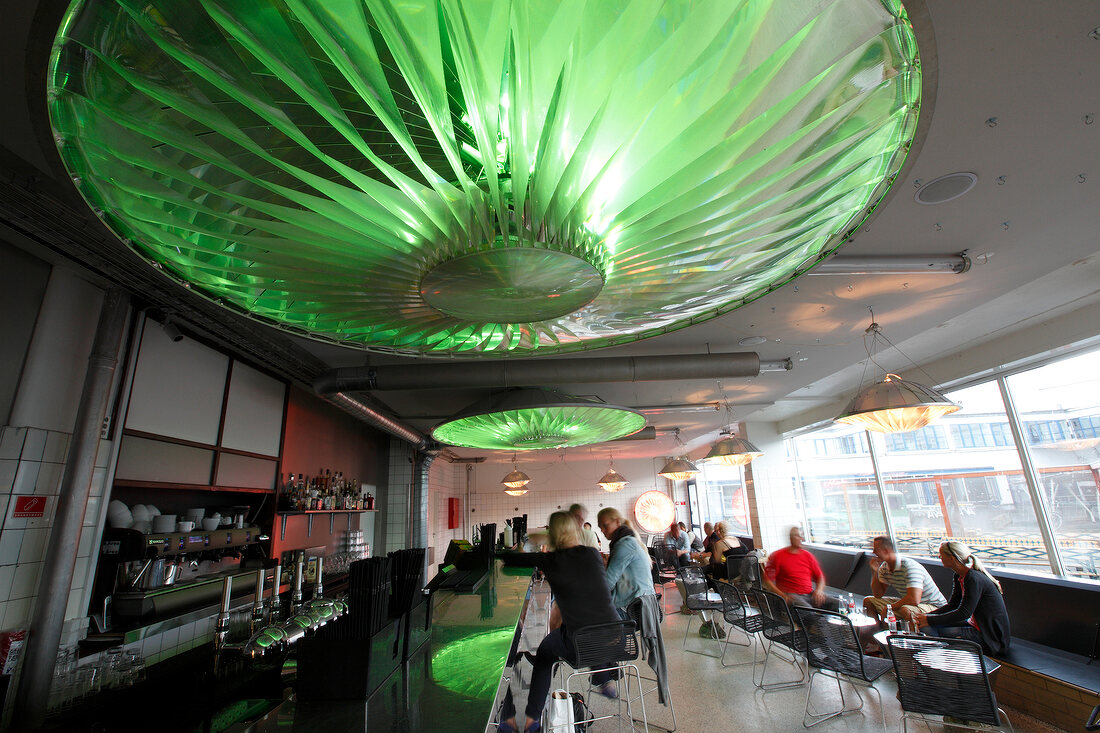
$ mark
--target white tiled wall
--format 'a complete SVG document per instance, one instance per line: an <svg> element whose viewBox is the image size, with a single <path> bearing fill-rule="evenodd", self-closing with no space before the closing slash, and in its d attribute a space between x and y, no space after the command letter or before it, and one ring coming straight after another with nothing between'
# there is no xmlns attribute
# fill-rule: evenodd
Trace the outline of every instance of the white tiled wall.
<svg viewBox="0 0 1100 733"><path fill-rule="evenodd" d="M69 433L34 428L5 426L0 431L0 569L0 630L25 629L32 613L42 566L49 546L58 539L51 538L51 528L70 443ZM87 593L91 586L95 555L94 539L104 494L105 470L110 444L105 442L100 448L93 477L92 492L80 538L64 538L77 544L78 556L66 616L69 620L81 620L86 613ZM17 518L12 516L17 495L35 495L45 497L46 504L42 518ZM82 632L85 622L68 624L66 633L74 636Z"/></svg>
<svg viewBox="0 0 1100 733"><path fill-rule="evenodd" d="M630 481L621 492L607 493L595 483L608 469L608 459L524 461L520 455L519 468L532 477L528 493L520 497L512 497L504 493L500 479L513 468L511 462L488 462L472 465L470 507L465 506L466 464L448 464L438 459L431 472L430 527L430 538L441 549L448 539L461 536L462 528L448 532L446 528L446 499L450 496L459 496L472 525L494 522L501 531L505 519L527 513L529 527L545 525L552 511L565 510L574 502L584 504L589 511L588 519L596 528L596 513L605 506L613 506L630 519L634 502L644 492L655 488L668 492L670 483L655 473L660 467L649 459L616 461L614 467ZM685 501L684 483L680 482L673 489L676 501Z"/></svg>

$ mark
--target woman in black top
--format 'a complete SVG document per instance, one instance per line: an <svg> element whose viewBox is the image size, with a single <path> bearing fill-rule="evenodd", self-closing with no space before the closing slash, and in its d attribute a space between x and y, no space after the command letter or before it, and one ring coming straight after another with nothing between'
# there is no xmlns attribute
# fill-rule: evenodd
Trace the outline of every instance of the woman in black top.
<svg viewBox="0 0 1100 733"><path fill-rule="evenodd" d="M999 583L984 567L968 546L959 542L952 541L941 544L939 552L942 564L954 572L952 592L947 604L928 614L916 615L916 622L931 636L967 639L979 643L986 654L997 656L1008 650L1010 642L1010 626Z"/></svg>
<svg viewBox="0 0 1100 733"><path fill-rule="evenodd" d="M562 621L560 627L552 630L541 642L535 657L526 710L525 731L540 731L542 712L548 696L553 665L558 660L570 661L573 657L573 632L587 626L620 621L612 605L610 593L606 583L604 565L599 552L593 548L581 545L576 521L568 512L555 512L549 517L548 530L553 552L542 554L535 565L544 573L553 593ZM510 733L518 730L515 718L515 708L510 689L505 698L498 730ZM616 697L617 693L609 672L592 674L592 682L604 696Z"/></svg>

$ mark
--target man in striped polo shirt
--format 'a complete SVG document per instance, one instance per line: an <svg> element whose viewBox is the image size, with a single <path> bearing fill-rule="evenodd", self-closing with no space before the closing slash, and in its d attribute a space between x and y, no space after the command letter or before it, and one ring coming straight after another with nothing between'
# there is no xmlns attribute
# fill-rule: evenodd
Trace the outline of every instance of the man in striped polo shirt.
<svg viewBox="0 0 1100 733"><path fill-rule="evenodd" d="M893 544L886 535L873 538L873 558L869 561L872 571L871 588L873 595L864 599L864 609L867 614L881 621L885 619L887 605L893 606L896 617L903 621L911 621L918 614L925 614L945 605L947 601L925 568L915 560L897 555ZM885 596L888 587L892 587L901 596Z"/></svg>

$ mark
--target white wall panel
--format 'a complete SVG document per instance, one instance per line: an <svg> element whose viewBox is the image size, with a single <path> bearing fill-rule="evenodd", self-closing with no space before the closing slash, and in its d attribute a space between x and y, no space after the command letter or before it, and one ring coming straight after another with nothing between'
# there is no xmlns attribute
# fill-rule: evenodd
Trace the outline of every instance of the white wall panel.
<svg viewBox="0 0 1100 733"><path fill-rule="evenodd" d="M277 456L279 451L285 393L285 384L268 376L236 360L233 365L221 446L266 455Z"/></svg>

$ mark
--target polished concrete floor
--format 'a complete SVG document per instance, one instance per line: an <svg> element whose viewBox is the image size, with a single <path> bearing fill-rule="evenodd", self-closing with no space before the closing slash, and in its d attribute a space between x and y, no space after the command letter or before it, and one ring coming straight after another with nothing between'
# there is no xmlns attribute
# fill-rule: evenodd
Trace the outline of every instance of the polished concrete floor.
<svg viewBox="0 0 1100 733"><path fill-rule="evenodd" d="M670 614L663 623L670 670L670 683L678 730L694 733L701 731L748 731L764 733L780 733L804 730L802 723L806 689L802 687L764 693L753 685L751 663L736 667L723 667L718 659L687 652L681 646L689 616ZM874 694L864 691L865 706L862 712L851 713L819 724L813 729L824 733L883 730L879 704ZM875 686L880 693L885 707L886 729L891 732L900 730L900 706L895 697L897 690L891 673L886 673ZM1012 710L1006 710L1017 733L1047 733L1060 730ZM836 683L819 676L814 687L814 701L822 707L839 705L840 699ZM672 725L672 716L667 707L649 704L647 708L652 731L669 730ZM687 649L721 652L718 643L698 636L699 619L697 615L692 621ZM768 682L797 678L797 673L791 665L768 663ZM725 662L752 662L752 650L731 645ZM614 720L593 724L588 733L619 730ZM597 695L592 702L596 714L607 713L612 703ZM909 731L925 730L924 725L910 723ZM943 731L943 726L932 726L926 730ZM642 675L653 673L643 664Z"/></svg>

